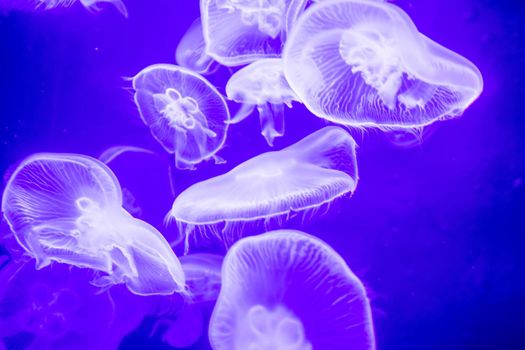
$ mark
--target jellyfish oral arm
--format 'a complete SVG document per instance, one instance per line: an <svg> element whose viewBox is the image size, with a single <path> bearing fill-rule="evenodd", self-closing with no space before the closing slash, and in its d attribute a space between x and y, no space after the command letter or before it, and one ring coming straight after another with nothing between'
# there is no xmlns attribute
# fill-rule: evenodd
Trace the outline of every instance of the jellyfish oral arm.
<svg viewBox="0 0 525 350"><path fill-rule="evenodd" d="M261 105L257 106L259 113L261 128L261 133L266 140L269 146L273 146L273 142L275 137L279 137L284 135L285 130L284 121L284 104L279 104L268 103Z"/></svg>

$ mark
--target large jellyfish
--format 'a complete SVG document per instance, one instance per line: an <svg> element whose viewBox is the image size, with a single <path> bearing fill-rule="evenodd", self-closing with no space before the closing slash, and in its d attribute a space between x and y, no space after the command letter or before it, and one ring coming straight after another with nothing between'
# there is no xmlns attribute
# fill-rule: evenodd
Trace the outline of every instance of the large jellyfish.
<svg viewBox="0 0 525 350"><path fill-rule="evenodd" d="M0 3L0 10L22 10L26 11L43 9L46 10L62 7L70 7L78 1L76 0L2 0ZM113 5L123 16L127 17L128 15L127 9L122 0L78 0L84 7L91 11L100 11L103 3L107 3Z"/></svg>
<svg viewBox="0 0 525 350"><path fill-rule="evenodd" d="M187 250L190 244L189 235L196 232L195 241L199 243L216 239L228 246L241 236L246 224L264 224L265 231L273 224L280 225L295 214L312 214L323 206L327 206L335 199L354 192L358 179L355 151L356 144L351 136L342 128L331 126L317 131L298 142L280 151L264 153L239 165L227 173L193 185L180 194L175 200L167 218L176 220L180 234L185 235Z"/></svg>
<svg viewBox="0 0 525 350"><path fill-rule="evenodd" d="M270 146L273 146L273 141L275 137L284 136L284 104L290 108L293 101L298 101L297 97L288 84L284 75L282 59L270 58L259 60L241 69L231 76L226 86L226 91L228 98L243 105L237 114L232 119L230 123L234 123L239 122L251 114L254 108L257 107L262 131L261 132Z"/></svg>
<svg viewBox="0 0 525 350"><path fill-rule="evenodd" d="M200 16L192 23L178 44L176 51L176 61L179 65L198 73L202 74L206 74L210 73L214 70L214 66L217 66L212 58L206 54L204 38L203 37L201 21Z"/></svg>
<svg viewBox="0 0 525 350"><path fill-rule="evenodd" d="M132 295L124 288L116 288L101 294L99 289L88 284L93 272L83 269L71 269L69 265L57 264L43 270L36 270L32 264L20 259L9 264L4 270L0 271L0 309L0 346L3 342L7 349L45 350L88 349L117 349L122 338L138 326L150 307L147 303L148 299Z"/></svg>
<svg viewBox="0 0 525 350"><path fill-rule="evenodd" d="M247 349L268 350L272 349L301 350L329 350L333 349L366 350L376 349L370 305L363 285L339 255L329 246L319 239L299 231L281 230L239 240L227 253L223 266L222 288L210 322L209 337L214 350L242 350Z"/></svg>
<svg viewBox="0 0 525 350"><path fill-rule="evenodd" d="M286 34L304 8L307 0L201 0L201 9L202 26L206 47L206 52L218 62L226 66L236 66L250 63L262 58L279 57Z"/></svg>
<svg viewBox="0 0 525 350"><path fill-rule="evenodd" d="M174 154L177 168L184 169L192 169L197 164L208 159L213 159L217 162L222 161L216 154L221 148L225 141L230 117L227 105L221 94L206 80L201 76L185 68L173 65L163 64L157 64L145 68L133 78L133 86L135 90L135 100L141 116L145 124L149 126L152 134L167 151Z"/></svg>
<svg viewBox="0 0 525 350"><path fill-rule="evenodd" d="M466 59L436 43L419 32L406 13L389 2L362 0L328 0L318 2L307 9L294 26L283 51L286 78L303 103L317 116L337 123L355 126L390 128L415 128L460 115L480 95L483 85L481 74L475 66Z"/></svg>
<svg viewBox="0 0 525 350"><path fill-rule="evenodd" d="M2 212L18 242L36 261L37 270L49 265L52 261L97 270L100 276L91 282L98 287L106 287L123 282L131 292L141 295L160 294L170 294L184 291L184 275L179 261L162 235L153 226L134 218L122 208L122 194L118 181L110 169L97 160L86 156L71 154L41 154L32 155L20 164L7 183L2 200Z"/></svg>

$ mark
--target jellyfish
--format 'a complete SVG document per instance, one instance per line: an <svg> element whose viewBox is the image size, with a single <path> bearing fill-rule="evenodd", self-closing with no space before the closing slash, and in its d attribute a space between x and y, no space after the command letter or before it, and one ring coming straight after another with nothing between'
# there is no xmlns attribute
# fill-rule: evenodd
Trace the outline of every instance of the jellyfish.
<svg viewBox="0 0 525 350"><path fill-rule="evenodd" d="M179 65L197 73L204 74L208 74L214 71L214 69L217 65L211 57L206 54L205 48L205 44L202 31L202 26L200 16L192 23L178 44L176 51L176 61Z"/></svg>
<svg viewBox="0 0 525 350"><path fill-rule="evenodd" d="M188 290L189 300L193 303L201 303L216 300L220 291L221 281L221 270L223 257L217 254L197 253L182 256L180 260L185 274L186 282L186 287Z"/></svg>
<svg viewBox="0 0 525 350"><path fill-rule="evenodd" d="M193 169L195 165L205 160L214 159L217 164L223 161L216 154L225 142L230 116L225 100L217 90L206 80L201 76L185 68L173 65L163 64L148 66L133 78L133 86L135 90L135 101L143 121L150 129L152 134L168 153L174 153L176 167L180 169Z"/></svg>
<svg viewBox="0 0 525 350"><path fill-rule="evenodd" d="M387 130L391 128L416 128L425 126L437 121L459 116L481 94L483 83L479 70L468 60L438 44L420 33L406 13L397 6L387 2L363 0L334 0L318 2L309 7L298 20L291 31L283 51L284 71L289 84L308 109L317 116L339 124L362 127L375 127Z"/></svg>
<svg viewBox="0 0 525 350"><path fill-rule="evenodd" d="M280 151L264 153L246 161L225 174L192 185L177 197L167 218L176 221L180 234L184 235L186 251L190 248L189 235L194 234L194 240L197 244L212 242L217 239L227 247L246 232L246 226L254 227L263 224L266 231L273 225L282 225L295 215L301 214L304 218L312 215L322 207L327 207L332 201L354 192L358 181L357 165L355 154L356 144L352 137L340 127L330 126L314 132L298 142ZM261 227L252 228L253 232Z"/></svg>
<svg viewBox="0 0 525 350"><path fill-rule="evenodd" d="M36 268L41 269L54 262L63 263L82 268L89 268L98 272L92 283L103 289L123 282L132 293L140 295L167 294L184 291L184 275L180 263L165 239L152 225L134 218L122 208L122 193L117 179L108 167L97 160L84 155L41 153L29 157L20 164L7 183L2 200L2 212L17 241L36 262Z"/></svg>
<svg viewBox="0 0 525 350"><path fill-rule="evenodd" d="M225 257L222 271L223 275L221 291L212 315L209 328L209 337L213 350L259 349L315 350L345 349L352 350L375 350L375 340L370 305L364 286L343 260L329 245L317 238L299 231L279 230L256 236L244 238L233 245Z"/></svg>
<svg viewBox="0 0 525 350"><path fill-rule="evenodd" d="M25 11L40 10L40 9L47 10L62 7L70 7L78 1L76 0L3 0L0 4L0 10L21 10ZM93 12L100 11L103 3L107 3L113 5L117 10L120 13L126 18L128 15L127 9L122 0L77 0L87 9Z"/></svg>
<svg viewBox="0 0 525 350"><path fill-rule="evenodd" d="M270 146L273 146L273 141L275 137L284 136L284 105L292 108L292 101L298 101L296 96L289 86L284 75L282 60L273 58L259 60L241 69L231 76L226 86L226 91L228 98L243 105L239 111L232 119L229 123L236 123L241 121L252 113L255 105L259 113L260 122L262 131L261 132Z"/></svg>
<svg viewBox="0 0 525 350"><path fill-rule="evenodd" d="M57 264L45 270L36 270L29 261L19 260L10 263L5 269L0 271L0 278L3 282L0 286L0 346L2 342L8 349L46 350L85 349L116 349L123 337L139 325L149 307L147 303L149 298L138 298L124 289L112 295L108 292L100 293L99 289L89 284L93 272L83 269L71 269L69 265ZM133 311L132 315L126 310L132 307Z"/></svg>
<svg viewBox="0 0 525 350"><path fill-rule="evenodd" d="M306 5L306 0L201 0L201 13L203 34L206 45L206 53L218 62L226 66L237 66L253 62L262 58L279 57L288 31L296 20Z"/></svg>

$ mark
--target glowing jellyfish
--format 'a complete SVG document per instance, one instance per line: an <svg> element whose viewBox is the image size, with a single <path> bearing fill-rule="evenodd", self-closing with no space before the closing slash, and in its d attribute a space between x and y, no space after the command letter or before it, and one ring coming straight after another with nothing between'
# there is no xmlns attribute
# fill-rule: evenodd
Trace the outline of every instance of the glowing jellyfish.
<svg viewBox="0 0 525 350"><path fill-rule="evenodd" d="M299 19L290 34L283 53L286 77L290 85L310 111L319 117L338 123L355 126L408 128L424 126L436 121L460 115L481 93L483 85L481 74L471 62L419 33L409 17L399 7L387 2L363 0L333 0L320 2L309 7Z"/></svg>
<svg viewBox="0 0 525 350"><path fill-rule="evenodd" d="M263 223L266 230L273 224L280 225L296 214L308 215L313 213L324 205L328 206L332 201L345 195L353 193L357 185L358 177L355 153L356 144L352 137L341 128L333 126L319 130L281 151L264 153L239 165L227 173L193 185L179 195L175 200L168 218L176 220L180 233L185 235L187 250L189 246L189 235L195 231L196 238L206 241L218 239L228 246L241 236L246 225Z"/></svg>
<svg viewBox="0 0 525 350"><path fill-rule="evenodd" d="M231 123L236 123L241 121L252 113L256 105L259 114L262 133L270 146L273 146L273 141L275 137L284 136L284 105L292 108L292 101L298 100L295 94L289 86L284 75L282 59L261 59L241 69L231 76L226 86L226 91L228 98L244 105L231 121Z"/></svg>
<svg viewBox="0 0 525 350"><path fill-rule="evenodd" d="M133 78L133 86L135 90L135 100L144 123L149 126L152 134L167 151L174 154L177 168L190 169L204 160L213 159L217 162L223 161L216 154L224 144L230 117L226 103L220 93L206 80L201 76L184 68L173 65L161 64L147 67Z"/></svg>
<svg viewBox="0 0 525 350"><path fill-rule="evenodd" d="M222 256L214 254L199 253L182 256L180 260L186 279L186 287L188 291L189 299L192 303L198 303L216 300L220 290L221 282L221 270L223 258Z"/></svg>
<svg viewBox="0 0 525 350"><path fill-rule="evenodd" d="M69 7L78 1L76 0L3 0L0 4L0 9L13 10L22 10L26 11L43 9L46 10L62 7ZM107 3L113 5L123 16L127 17L128 13L126 7L122 1L123 0L78 0L85 8L91 11L100 11L103 3Z"/></svg>
<svg viewBox="0 0 525 350"><path fill-rule="evenodd" d="M18 242L36 261L37 270L49 265L52 261L95 270L102 274L91 283L102 288L123 282L131 292L141 295L160 294L169 294L182 291L184 287L184 275L179 261L164 238L154 227L133 217L122 208L122 194L118 181L110 169L97 160L86 156L70 154L36 154L23 161L12 175L5 188L2 200L2 212Z"/></svg>
<svg viewBox="0 0 525 350"><path fill-rule="evenodd" d="M218 62L226 66L236 66L250 63L262 58L279 57L286 34L304 8L306 0L201 0L201 13L203 33L206 44L206 52Z"/></svg>
<svg viewBox="0 0 525 350"><path fill-rule="evenodd" d="M333 349L366 350L376 349L370 305L363 284L353 273L342 258L329 246L319 239L298 231L281 230L239 240L227 253L223 266L222 288L210 322L209 337L214 350L233 350L250 349L329 350Z"/></svg>
<svg viewBox="0 0 525 350"><path fill-rule="evenodd" d="M102 292L88 283L93 273L88 270L71 269L68 265L57 264L48 269L36 270L32 264L21 261L16 261L7 266L0 274L0 344L4 343L7 349L46 350L89 349L117 349L122 338L138 326L145 315L143 304L148 298L137 297L124 290L120 290L116 293ZM132 306L133 314L122 316Z"/></svg>
<svg viewBox="0 0 525 350"><path fill-rule="evenodd" d="M210 73L214 70L214 66L217 66L212 58L206 54L204 38L203 37L201 21L200 16L190 26L180 41L176 50L176 62L181 66L198 73L202 74L206 74Z"/></svg>

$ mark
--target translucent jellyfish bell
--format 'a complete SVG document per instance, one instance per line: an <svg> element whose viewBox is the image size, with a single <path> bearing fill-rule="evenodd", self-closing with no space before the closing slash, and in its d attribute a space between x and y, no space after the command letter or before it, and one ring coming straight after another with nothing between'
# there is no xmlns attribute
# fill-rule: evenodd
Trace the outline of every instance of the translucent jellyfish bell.
<svg viewBox="0 0 525 350"><path fill-rule="evenodd" d="M226 255L223 265L222 288L210 321L209 338L214 350L237 350L250 349L329 350L333 349L366 350L376 349L370 305L363 284L353 273L342 258L329 246L319 239L298 231L280 230L253 237L244 238L233 245Z"/></svg>
<svg viewBox="0 0 525 350"><path fill-rule="evenodd" d="M232 119L230 123L236 123L241 121L252 113L253 110L256 106L259 113L262 132L261 132L270 146L273 146L273 141L275 137L284 136L284 105L292 108L292 101L298 101L297 97L288 84L284 75L282 59L261 59L241 69L231 76L226 86L226 91L228 98L243 105L240 110Z"/></svg>
<svg viewBox="0 0 525 350"><path fill-rule="evenodd" d="M2 200L2 212L18 242L36 261L37 268L41 269L54 261L84 268L91 268L104 274L91 283L102 288L123 282L133 293L141 295L158 294L170 294L183 291L184 285L184 275L180 263L165 239L154 227L133 217L122 208L122 195L118 181L109 168L97 160L86 156L70 154L47 154L43 153L31 156L20 164L7 183Z"/></svg>
<svg viewBox="0 0 525 350"><path fill-rule="evenodd" d="M165 64L160 64L146 67L133 78L133 87L135 91L135 100L141 116L145 124L149 126L152 134L167 151L174 154L177 168L184 169L191 169L204 160L213 159L217 162L222 161L216 154L222 147L225 141L230 117L226 103L220 93L203 77L182 67Z"/></svg>
<svg viewBox="0 0 525 350"><path fill-rule="evenodd" d="M47 10L60 7L69 7L78 1L76 0L3 0L0 3L0 9L13 10L23 10L27 11L40 9ZM128 14L127 9L122 0L79 0L80 3L86 8L91 11L100 11L102 3L107 3L112 5L126 18Z"/></svg>
<svg viewBox="0 0 525 350"><path fill-rule="evenodd" d="M294 144L280 151L261 154L239 165L227 173L193 185L180 194L175 200L168 217L176 221L180 232L186 236L186 249L189 245L189 235L195 231L197 239L206 241L216 238L228 246L242 235L243 227L250 223L264 223L266 228L273 223L281 224L296 213L305 215L313 213L323 206L344 195L353 193L357 185L358 177L355 153L355 140L340 127L325 127Z"/></svg>
<svg viewBox="0 0 525 350"><path fill-rule="evenodd" d="M186 286L188 290L189 299L193 303L198 303L216 300L221 286L221 270L223 257L215 254L197 253L182 256L180 260L186 279Z"/></svg>
<svg viewBox="0 0 525 350"><path fill-rule="evenodd" d="M419 33L409 17L399 7L387 2L363 0L328 0L318 2L307 9L297 22L289 36L283 54L286 77L290 85L310 111L319 117L345 125L408 128L424 126L436 121L460 115L481 93L483 86L481 74L471 62Z"/></svg>
<svg viewBox="0 0 525 350"><path fill-rule="evenodd" d="M211 73L214 69L214 59L206 54L204 38L203 37L201 21L200 16L190 26L178 44L176 51L176 61L179 65L198 73L203 74Z"/></svg>
<svg viewBox="0 0 525 350"><path fill-rule="evenodd" d="M226 66L236 66L250 63L262 58L279 57L286 33L304 8L306 0L201 0L201 14L204 38L206 45L206 52L218 62Z"/></svg>

